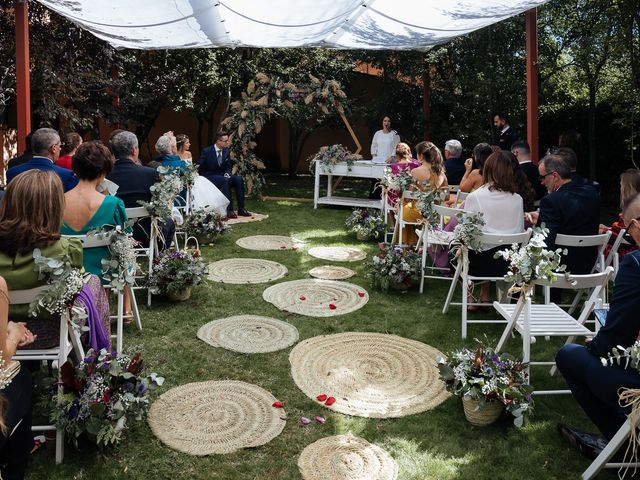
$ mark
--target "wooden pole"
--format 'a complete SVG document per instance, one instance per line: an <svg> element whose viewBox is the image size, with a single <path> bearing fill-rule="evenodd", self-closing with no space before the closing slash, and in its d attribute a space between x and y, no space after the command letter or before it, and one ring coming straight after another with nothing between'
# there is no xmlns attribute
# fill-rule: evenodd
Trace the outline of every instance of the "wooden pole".
<svg viewBox="0 0 640 480"><path fill-rule="evenodd" d="M28 0L14 0L15 10L16 57L16 90L17 110L18 152L21 153L26 149L26 136L31 130L30 80L29 43Z"/></svg>
<svg viewBox="0 0 640 480"><path fill-rule="evenodd" d="M537 32L537 10L534 8L525 12L526 37L526 69L527 91L527 139L531 149L531 158L533 163L537 164L539 159L538 116L538 55Z"/></svg>

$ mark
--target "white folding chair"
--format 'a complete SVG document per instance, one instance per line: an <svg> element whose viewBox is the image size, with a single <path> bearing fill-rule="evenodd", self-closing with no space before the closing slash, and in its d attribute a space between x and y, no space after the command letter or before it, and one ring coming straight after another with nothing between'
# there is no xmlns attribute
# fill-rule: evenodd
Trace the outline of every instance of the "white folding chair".
<svg viewBox="0 0 640 480"><path fill-rule="evenodd" d="M613 456L625 443L630 436L632 429L638 428L637 422L633 422L630 415L612 439L608 442L606 446L583 473L582 480L592 480L604 468L624 468L628 467L631 469L640 467L640 463L636 462L608 462Z"/></svg>
<svg viewBox="0 0 640 480"><path fill-rule="evenodd" d="M613 266L614 272L612 277L614 280L617 275L619 268L620 256L618 252L621 245L625 245L626 246L631 245L623 238L626 232L626 229L621 229L618 234L614 243L605 260L605 267Z"/></svg>
<svg viewBox="0 0 640 480"><path fill-rule="evenodd" d="M493 305L500 315L504 317L508 322L496 348L496 352L501 351L514 329L519 332L522 338L523 362L529 365L545 365L552 366L550 373L554 374L556 369L554 361L531 361L531 343L540 337L566 337L565 344L572 343L576 337L595 337L595 332L590 330L584 325L600 297L602 289L606 288L607 283L613 271L613 267L608 267L605 271L584 275L574 275L568 280L560 275L553 284L556 288L576 290L583 289L591 289L590 295L577 319L573 317L559 306L553 303L547 304L532 304L530 296L521 295L516 304L506 304L495 301ZM570 393L570 390L545 390L533 392L536 394L559 394ZM538 285L547 286L548 282L533 282Z"/></svg>
<svg viewBox="0 0 640 480"><path fill-rule="evenodd" d="M137 259L144 259L147 269L147 273L151 272L154 258L158 251L158 242L159 234L156 221L151 216L145 207L126 208L127 219L138 222L144 219L148 218L150 222L149 243L147 247L138 246L135 250ZM132 286L133 290L142 289L147 289L147 305L151 307L152 295L148 287L136 285ZM144 272L140 270L136 272L136 282L145 278ZM143 262L138 262L139 267Z"/></svg>
<svg viewBox="0 0 640 480"><path fill-rule="evenodd" d="M423 224L420 222L408 222L404 220L403 209L406 201L411 201L416 202L421 192L419 191L403 191L402 195L398 201L398 210L396 214L396 222L394 227L394 231L392 243L397 245L404 246L403 239L403 230L407 225L411 225L417 227ZM418 241L415 247L416 250L420 247L420 236L418 236Z"/></svg>
<svg viewBox="0 0 640 480"><path fill-rule="evenodd" d="M447 313L448 309L450 305L461 305L462 314L461 328L462 338L466 338L467 334L467 326L471 323L483 324L496 323L504 323L504 320L469 320L467 309L468 305L483 306L491 306L491 303L487 303L475 302L469 303L467 298L468 292L468 287L474 282L500 282L504 281L504 276L489 277L475 276L469 274L468 269L469 265L468 252L463 249L463 255L458 261L443 308L443 313ZM484 246L491 248L502 246L508 248L513 244L527 244L531 235L531 228L522 233L512 234L482 234L479 239ZM459 278L461 282L462 299L460 303L451 301ZM506 291L500 289L499 296L501 301L506 294Z"/></svg>
<svg viewBox="0 0 640 480"><path fill-rule="evenodd" d="M59 325L59 340L57 346L43 349L18 349L13 359L20 361L34 360L39 361L52 361L52 367L58 371L58 392L62 394L62 384L60 380L60 368L67 360L72 350L80 360L84 358L85 354L81 344L79 331L72 324L66 308L60 316ZM41 292L47 289L48 285L26 290L9 290L9 301L11 305L27 305ZM58 465L62 462L64 453L64 431L56 429L55 425L33 425L31 431L56 431L56 445L55 460Z"/></svg>
<svg viewBox="0 0 640 480"><path fill-rule="evenodd" d="M433 247L440 248L448 250L449 245L453 237L453 232L445 232L444 228L447 222L458 214L464 214L467 212L460 209L442 206L443 205L434 205L434 209L439 217L438 225L425 225L421 232L421 239L423 247L422 254L421 272L420 293L424 292L424 278L444 280L450 281L450 278L442 275L436 275L443 272L449 271L448 267L427 266L428 248Z"/></svg>
<svg viewBox="0 0 640 480"><path fill-rule="evenodd" d="M465 201L468 196L470 192L464 192L460 190L459 189L456 193L456 197L455 206L459 206Z"/></svg>
<svg viewBox="0 0 640 480"><path fill-rule="evenodd" d="M109 317L116 320L116 334L110 337L116 339L116 350L122 353L123 345L124 307L124 290L117 290L117 307L116 314ZM77 239L82 243L83 251L88 249L108 246L109 242L109 238L99 238L94 235L65 235L64 238L73 238ZM143 329L142 328L140 317L134 293L128 284L124 287L128 289L131 300L132 308L132 316L139 330Z"/></svg>
<svg viewBox="0 0 640 480"><path fill-rule="evenodd" d="M587 248L598 249L596 259L593 265L589 271L593 273L598 271L602 273L605 269L605 262L604 251L611 235L610 230L604 234L583 236L573 235L557 234L555 244L557 248ZM568 312L571 314L575 311L582 296L583 291L577 291L571 304L558 304L562 307L569 308ZM550 303L550 286L545 286L543 289L545 299L545 303ZM606 293L606 288L603 292L603 301L607 301L604 297Z"/></svg>

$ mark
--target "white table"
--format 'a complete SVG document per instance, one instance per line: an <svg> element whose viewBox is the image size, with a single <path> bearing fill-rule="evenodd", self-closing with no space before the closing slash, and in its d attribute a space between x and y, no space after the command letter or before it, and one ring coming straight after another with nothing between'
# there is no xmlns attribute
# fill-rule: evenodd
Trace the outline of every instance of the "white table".
<svg viewBox="0 0 640 480"><path fill-rule="evenodd" d="M383 209L383 199L375 199L333 196L333 176L348 177L382 179L384 174L384 169L389 165L381 163L374 163L370 160L355 161L350 170L349 170L346 163L337 165L329 169L316 163L315 174L314 199L314 208L317 208L319 204L350 206L365 208ZM320 196L320 175L324 175L328 177L327 190L327 196Z"/></svg>

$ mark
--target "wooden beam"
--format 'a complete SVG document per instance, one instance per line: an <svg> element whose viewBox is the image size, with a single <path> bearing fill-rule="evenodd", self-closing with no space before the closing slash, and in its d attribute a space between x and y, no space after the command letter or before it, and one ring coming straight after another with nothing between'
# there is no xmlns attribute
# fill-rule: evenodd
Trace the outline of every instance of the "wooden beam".
<svg viewBox="0 0 640 480"><path fill-rule="evenodd" d="M538 54L537 31L537 11L535 8L525 12L526 38L526 69L527 91L527 140L531 149L531 158L533 163L537 164L539 159L538 116Z"/></svg>
<svg viewBox="0 0 640 480"><path fill-rule="evenodd" d="M26 136L31 130L30 80L29 37L28 8L28 0L14 0L15 10L16 59L16 91L17 109L18 153L20 154L25 150L26 144Z"/></svg>
<svg viewBox="0 0 640 480"><path fill-rule="evenodd" d="M430 81L430 70L429 72L430 65L425 61L423 65L423 134L423 140L428 141L430 138L429 129L430 131L430 98L431 94Z"/></svg>

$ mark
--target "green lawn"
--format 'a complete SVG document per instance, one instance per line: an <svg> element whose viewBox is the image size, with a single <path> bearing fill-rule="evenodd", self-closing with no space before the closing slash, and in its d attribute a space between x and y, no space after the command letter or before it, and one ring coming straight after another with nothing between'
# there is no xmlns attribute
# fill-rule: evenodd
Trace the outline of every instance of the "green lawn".
<svg viewBox="0 0 640 480"><path fill-rule="evenodd" d="M144 357L151 369L167 377L164 386L153 394L153 398L170 388L189 382L222 379L236 379L260 385L284 403L289 419L281 435L262 447L244 450L233 454L199 458L172 451L157 440L145 423L133 428L121 445L103 454L94 450L79 452L67 445L64 464L55 466L52 451L43 449L35 454L27 479L226 479L251 480L300 478L296 462L303 448L321 437L350 432L384 448L395 458L400 467L400 479L507 479L512 478L555 479L577 478L589 463L571 449L556 433L556 422L565 421L590 430L591 425L570 395L538 398L532 423L517 430L508 417L488 428L474 428L464 418L460 399L453 397L435 409L421 414L390 420L368 419L333 413L317 404L299 391L291 378L288 357L290 349L269 354L247 355L210 347L195 336L198 328L207 321L241 313L262 314L291 322L299 329L301 340L323 334L352 331L368 331L394 334L424 342L443 351L461 346L459 308L454 306L446 316L440 313L448 282L429 281L422 296L417 291L382 293L373 291L364 275L365 261L347 265L359 273L350 281L367 289L372 297L364 308L350 314L326 319L305 317L281 312L262 300L262 292L269 285L231 285L208 283L195 289L191 301L175 304L155 297L151 308L142 307L144 331L138 333L133 326L125 328L125 345L139 344L144 346ZM311 245L357 245L374 254L375 243L361 244L345 232L343 226L348 210L322 208L314 211L311 204L292 201L250 202L249 208L271 216L262 222L239 225L202 252L208 261L234 257L266 258L287 265L290 279L307 278L308 269L328 263L301 252L288 251L258 252L245 250L235 245L236 238L255 234L290 234L306 241ZM498 326L470 326L470 337L487 335L494 344L502 329ZM562 379L549 379L545 369L534 371L533 379L536 386L562 385ZM299 416L325 415L326 425L298 426ZM533 351L544 349L551 357L559 344L539 341ZM509 351L519 353L519 338L511 341Z"/></svg>

